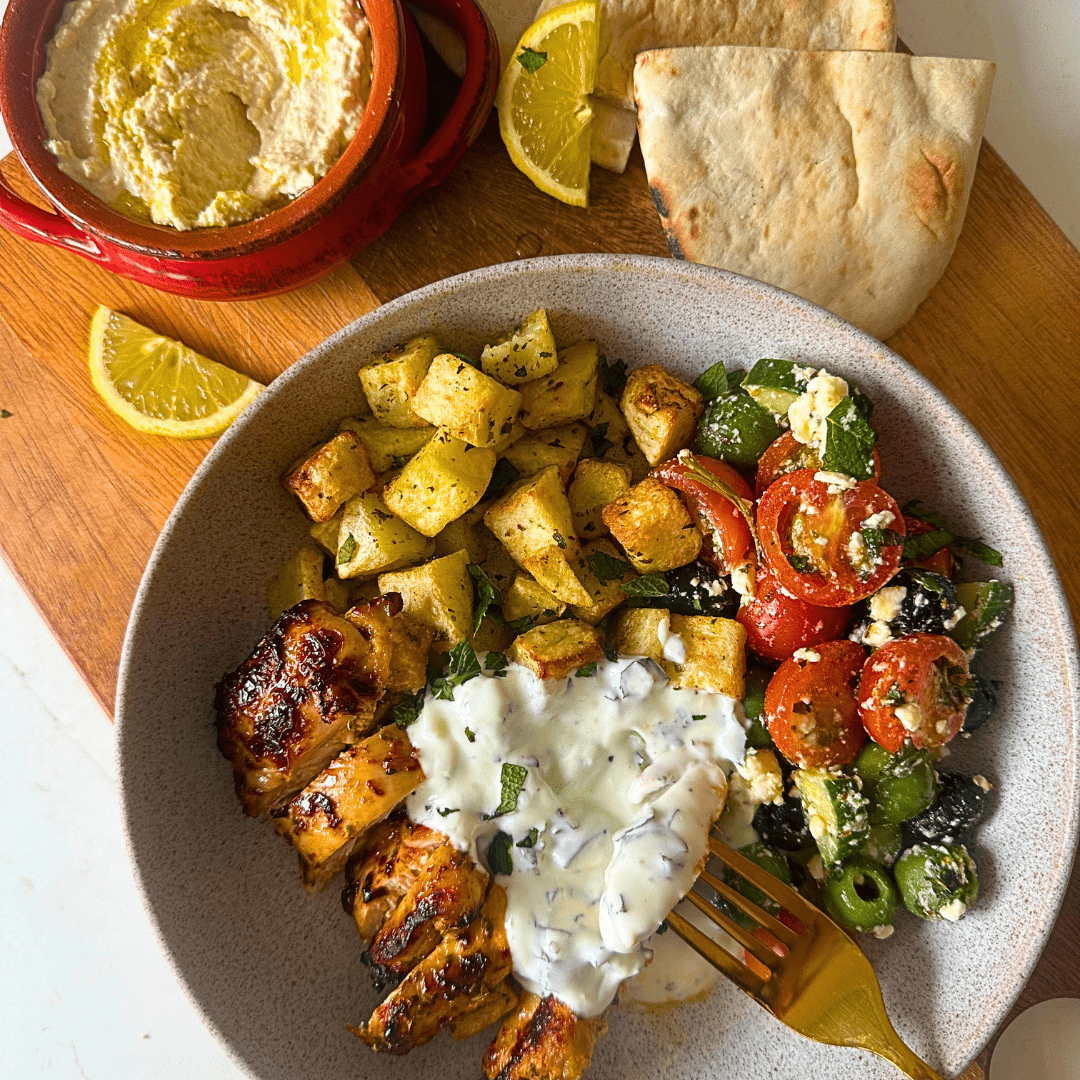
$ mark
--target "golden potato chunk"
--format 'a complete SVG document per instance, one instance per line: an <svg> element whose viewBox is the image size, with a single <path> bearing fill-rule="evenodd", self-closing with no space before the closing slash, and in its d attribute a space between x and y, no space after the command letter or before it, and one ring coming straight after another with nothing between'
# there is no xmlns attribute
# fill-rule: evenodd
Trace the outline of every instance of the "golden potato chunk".
<svg viewBox="0 0 1080 1080"><path fill-rule="evenodd" d="M697 420L705 409L702 394L692 386L674 377L659 365L649 365L631 372L621 397L620 404L629 427L650 465L655 465L674 456L692 442Z"/></svg>
<svg viewBox="0 0 1080 1080"><path fill-rule="evenodd" d="M607 534L608 530L602 519L602 509L630 490L630 470L628 466L601 458L588 458L578 463L568 490L568 495L575 531L582 540L589 540L599 538Z"/></svg>
<svg viewBox="0 0 1080 1080"><path fill-rule="evenodd" d="M603 635L591 625L575 620L559 620L532 629L516 638L510 648L509 659L526 666L542 679L561 679L573 674L580 668L604 658Z"/></svg>
<svg viewBox="0 0 1080 1080"><path fill-rule="evenodd" d="M440 557L462 550L467 551L470 563L481 564L493 545L493 539L486 528L477 528L471 520L471 514L467 514L448 523L434 538L436 555Z"/></svg>
<svg viewBox="0 0 1080 1080"><path fill-rule="evenodd" d="M568 603L588 604L590 599L573 572L570 561L579 555L580 545L573 531L570 507L555 466L548 466L536 475L515 485L485 513L484 521L517 563L558 598Z"/></svg>
<svg viewBox="0 0 1080 1080"><path fill-rule="evenodd" d="M494 344L484 348L481 359L483 370L492 377L509 386L513 386L540 378L555 370L558 362L554 338L549 326L545 309L539 309L525 318L511 333L501 338Z"/></svg>
<svg viewBox="0 0 1080 1080"><path fill-rule="evenodd" d="M324 579L323 586L326 601L334 611L340 614L345 612L350 606L352 602L352 596L349 584L335 577Z"/></svg>
<svg viewBox="0 0 1080 1080"><path fill-rule="evenodd" d="M531 476L552 464L558 468L561 483L565 486L569 481L589 430L583 422L547 428L533 435L526 435L513 443L503 452L503 456L515 467L523 478Z"/></svg>
<svg viewBox="0 0 1080 1080"><path fill-rule="evenodd" d="M595 404L599 359L599 345L594 341L584 341L561 351L559 364L550 374L520 385L522 396L521 422L530 432L583 419L591 414Z"/></svg>
<svg viewBox="0 0 1080 1080"><path fill-rule="evenodd" d="M407 463L398 476L383 491L388 508L425 536L434 537L450 522L461 516L479 502L489 483L495 466L496 452L492 449L473 446L440 429L435 436Z"/></svg>
<svg viewBox="0 0 1080 1080"><path fill-rule="evenodd" d="M381 360L360 369L359 376L364 393L375 417L382 422L397 428L426 427L428 422L416 414L412 407L412 401L424 378L433 359L442 351L436 338L430 334L423 334L410 339L388 351Z"/></svg>
<svg viewBox="0 0 1080 1080"><path fill-rule="evenodd" d="M475 447L493 447L510 434L521 404L521 394L505 386L453 354L441 354L434 359L412 402L413 412Z"/></svg>
<svg viewBox="0 0 1080 1080"><path fill-rule="evenodd" d="M282 613L301 601L307 599L326 600L323 572L324 554L313 545L307 543L291 555L282 565L267 585L267 604L272 622L276 621Z"/></svg>
<svg viewBox="0 0 1080 1080"><path fill-rule="evenodd" d="M500 543L493 542L485 558L478 564L485 572L493 585L504 593L508 590L518 570L518 566L504 546Z"/></svg>
<svg viewBox="0 0 1080 1080"><path fill-rule="evenodd" d="M671 619L668 611L656 608L633 608L622 611L616 621L612 637L612 645L620 655L632 657L639 656L649 657L659 663L663 661L663 647L659 635L660 624L665 619Z"/></svg>
<svg viewBox="0 0 1080 1080"><path fill-rule="evenodd" d="M371 488L375 479L375 473L363 442L353 432L342 432L327 443L315 449L282 476L281 481L284 487L297 496L310 517L317 522L327 522L348 499Z"/></svg>
<svg viewBox="0 0 1080 1080"><path fill-rule="evenodd" d="M741 700L745 692L744 680L746 632L740 624L731 619L705 616L686 616L674 614L670 616L670 632L681 637L686 647L686 658L680 665L668 660L660 661L675 687L693 688L727 695Z"/></svg>
<svg viewBox="0 0 1080 1080"><path fill-rule="evenodd" d="M404 614L436 631L435 648L448 648L471 635L473 618L473 587L467 568L469 559L467 551L463 550L409 570L379 575L379 586L382 594L397 593L402 597Z"/></svg>
<svg viewBox="0 0 1080 1080"><path fill-rule="evenodd" d="M338 576L343 578L370 577L381 572L421 562L432 553L435 544L392 513L377 494L370 492L357 496L344 506L337 533L335 559Z"/></svg>
<svg viewBox="0 0 1080 1080"><path fill-rule="evenodd" d="M364 445L376 474L381 474L400 467L432 438L436 429L430 426L411 428L394 427L371 416L345 418L338 424L342 431L353 431Z"/></svg>
<svg viewBox="0 0 1080 1080"><path fill-rule="evenodd" d="M623 603L627 596L621 585L638 577L629 564L622 559L622 554L610 540L601 539L582 546L581 557L575 567L579 579L592 598L590 606L575 605L570 609L576 618L594 625ZM597 575L596 569L602 570L602 575Z"/></svg>
<svg viewBox="0 0 1080 1080"><path fill-rule="evenodd" d="M502 613L506 619L512 621L523 617L531 619L535 624L543 624L557 619L566 609L566 605L527 573L519 572L515 577L509 589L503 593Z"/></svg>
<svg viewBox="0 0 1080 1080"><path fill-rule="evenodd" d="M318 545L331 556L336 556L338 549L338 538L343 517L343 511L339 511L336 515L327 522L317 523L309 528L309 533Z"/></svg>
<svg viewBox="0 0 1080 1080"><path fill-rule="evenodd" d="M647 477L602 510L602 520L625 551L634 567L643 574L670 570L693 561L700 552L703 540L700 529L693 523L685 506L676 492L653 477Z"/></svg>

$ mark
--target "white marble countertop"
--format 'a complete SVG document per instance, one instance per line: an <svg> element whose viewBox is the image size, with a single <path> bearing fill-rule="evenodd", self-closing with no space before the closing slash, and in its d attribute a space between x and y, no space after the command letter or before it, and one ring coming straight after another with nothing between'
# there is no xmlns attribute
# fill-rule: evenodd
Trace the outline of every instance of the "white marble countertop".
<svg viewBox="0 0 1080 1080"><path fill-rule="evenodd" d="M0 716L9 735L0 764L0 810L8 823L2 849L3 873L0 877L0 1072L6 1077L93 1080L233 1078L241 1075L202 1025L161 955L128 869L116 799L112 727L8 569L0 561ZM916 53L991 58L999 64L986 136L1075 244L1080 241L1080 0L952 0L898 0L901 36ZM0 127L0 157L10 148ZM1040 1080L1037 1067L1025 1080Z"/></svg>

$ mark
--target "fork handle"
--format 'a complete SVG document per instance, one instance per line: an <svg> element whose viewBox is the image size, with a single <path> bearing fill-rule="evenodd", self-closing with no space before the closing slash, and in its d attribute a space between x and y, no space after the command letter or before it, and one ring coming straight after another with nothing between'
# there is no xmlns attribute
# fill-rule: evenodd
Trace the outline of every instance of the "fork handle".
<svg viewBox="0 0 1080 1080"><path fill-rule="evenodd" d="M890 1061L912 1080L945 1080L942 1076L931 1068L906 1046L889 1024L889 1036L881 1045L865 1046L876 1054Z"/></svg>

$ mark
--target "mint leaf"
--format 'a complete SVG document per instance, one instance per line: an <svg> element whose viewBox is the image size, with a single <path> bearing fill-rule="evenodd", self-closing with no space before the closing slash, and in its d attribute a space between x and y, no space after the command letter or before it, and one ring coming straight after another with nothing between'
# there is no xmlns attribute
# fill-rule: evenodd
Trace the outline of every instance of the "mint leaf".
<svg viewBox="0 0 1080 1080"><path fill-rule="evenodd" d="M592 427L589 432L588 437L592 444L594 457L603 457L606 452L614 446L613 442L606 438L607 432L611 422L603 422Z"/></svg>
<svg viewBox="0 0 1080 1080"><path fill-rule="evenodd" d="M553 540L560 549L566 549L567 543L564 537L557 530L553 532Z"/></svg>
<svg viewBox="0 0 1080 1080"><path fill-rule="evenodd" d="M485 667L491 672L494 677L505 677L508 664L508 657L503 653L495 651L489 651L486 656L485 661Z"/></svg>
<svg viewBox="0 0 1080 1080"><path fill-rule="evenodd" d="M479 368L480 366L479 362L466 354L456 353L452 353L453 356L466 364L475 368Z"/></svg>
<svg viewBox="0 0 1080 1080"><path fill-rule="evenodd" d="M742 385L749 392L750 388L788 392L797 396L804 392L811 376L806 372L817 373L806 366L789 360L771 359L760 359L753 366L744 378Z"/></svg>
<svg viewBox="0 0 1080 1080"><path fill-rule="evenodd" d="M611 662L615 662L619 659L617 650L611 645L605 641L602 647L606 658Z"/></svg>
<svg viewBox="0 0 1080 1080"><path fill-rule="evenodd" d="M467 739L470 743L474 743L476 738L475 734L470 728L466 727L465 730L465 735Z"/></svg>
<svg viewBox="0 0 1080 1080"><path fill-rule="evenodd" d="M454 689L481 674L481 668L473 647L466 638L451 649L448 655L449 662L447 674L439 677L432 683L432 691L435 697L442 700L454 700Z"/></svg>
<svg viewBox="0 0 1080 1080"><path fill-rule="evenodd" d="M706 403L711 401L718 397L727 395L730 391L728 376L725 367L721 361L707 368L692 384L703 396Z"/></svg>
<svg viewBox="0 0 1080 1080"><path fill-rule="evenodd" d="M697 721L704 720L707 714L691 714L692 721Z"/></svg>
<svg viewBox="0 0 1080 1080"><path fill-rule="evenodd" d="M952 546L956 549L977 559L987 565L998 567L1003 566L1003 560L1001 554L978 539L960 536L954 536Z"/></svg>
<svg viewBox="0 0 1080 1080"><path fill-rule="evenodd" d="M932 572L913 568L907 571L909 576L929 592L939 595L944 594L946 586L949 584L948 579Z"/></svg>
<svg viewBox="0 0 1080 1080"><path fill-rule="evenodd" d="M487 859L488 867L492 874L499 875L511 875L513 871L513 862L510 849L513 842L509 834L500 831L495 834L487 849Z"/></svg>
<svg viewBox="0 0 1080 1080"><path fill-rule="evenodd" d="M904 560L919 561L928 558L951 543L954 539L953 534L944 528L937 528L928 532L917 535L911 535L907 536L904 543L903 556Z"/></svg>
<svg viewBox="0 0 1080 1080"><path fill-rule="evenodd" d="M391 713L391 718L398 727L403 729L416 721L423 707L426 694L426 686L420 688L416 693L406 698L394 707Z"/></svg>
<svg viewBox="0 0 1080 1080"><path fill-rule="evenodd" d="M359 546L357 542L350 533L339 547L336 559L336 565L340 566L348 563L355 555Z"/></svg>
<svg viewBox="0 0 1080 1080"><path fill-rule="evenodd" d="M581 678L594 676L598 665L597 661L593 661L588 664L576 670L576 676Z"/></svg>
<svg viewBox="0 0 1080 1080"><path fill-rule="evenodd" d="M439 808L437 811L441 817L446 817L451 814L459 812L461 808L446 808L448 809Z"/></svg>
<svg viewBox="0 0 1080 1080"><path fill-rule="evenodd" d="M656 596L667 595L670 591L670 586L663 574L659 573L653 573L638 578L629 582L622 583L620 587L629 596Z"/></svg>
<svg viewBox="0 0 1080 1080"><path fill-rule="evenodd" d="M809 558L788 552L786 556L788 562L797 573L804 574L810 574L814 572L814 564Z"/></svg>
<svg viewBox="0 0 1080 1080"><path fill-rule="evenodd" d="M474 609L473 635L478 633L483 617L492 605L501 605L503 600L501 592L491 581L487 574L479 565L469 564L467 569L474 582L476 599Z"/></svg>
<svg viewBox="0 0 1080 1080"><path fill-rule="evenodd" d="M516 58L525 70L530 74L534 73L547 62L548 54L545 52L534 50L525 46Z"/></svg>
<svg viewBox="0 0 1080 1080"><path fill-rule="evenodd" d="M537 842L539 833L538 828L533 827L524 839L518 842L515 846L524 849L533 848Z"/></svg>
<svg viewBox="0 0 1080 1080"><path fill-rule="evenodd" d="M633 571L631 564L597 549L592 555L590 563L592 571L602 585L614 580L621 580Z"/></svg>
<svg viewBox="0 0 1080 1080"><path fill-rule="evenodd" d="M827 433L823 464L826 470L833 471L861 480L870 479L874 473L873 450L877 437L851 397L845 397L835 406L826 419Z"/></svg>
<svg viewBox="0 0 1080 1080"><path fill-rule="evenodd" d="M879 557L883 548L890 546L898 546L904 543L904 538L898 533L891 529L884 529L870 526L861 529L870 562L875 562Z"/></svg>
<svg viewBox="0 0 1080 1080"><path fill-rule="evenodd" d="M621 396L627 380L628 370L626 363L622 360L608 361L605 355L601 354L599 358L599 369L604 391L609 395L617 399Z"/></svg>
<svg viewBox="0 0 1080 1080"><path fill-rule="evenodd" d="M485 815L485 820L514 812L517 808L518 800L528 774L527 767L504 762L501 769L501 801L492 815Z"/></svg>

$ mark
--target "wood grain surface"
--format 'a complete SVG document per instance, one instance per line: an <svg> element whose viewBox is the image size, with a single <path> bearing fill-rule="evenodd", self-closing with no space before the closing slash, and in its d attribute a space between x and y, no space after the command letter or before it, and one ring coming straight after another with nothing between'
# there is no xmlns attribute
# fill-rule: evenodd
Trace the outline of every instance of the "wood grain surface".
<svg viewBox="0 0 1080 1080"><path fill-rule="evenodd" d="M73 255L0 233L0 405L12 415L0 421L0 549L106 710L111 711L123 632L139 578L164 520L210 442L180 443L134 434L98 401L85 372L88 323L99 302L119 310L265 382L330 333L379 304L444 276L521 257L591 251L667 254L637 150L622 177L594 168L590 209L564 207L538 192L507 160L493 119L455 173L440 188L421 197L382 238L326 280L282 298L231 305L182 300L115 278ZM1026 496L1059 568L1075 620L1080 611L1080 452L1075 434L1080 407L1080 256L992 148L984 144L963 232L946 274L916 315L888 344L932 380L980 431ZM1080 996L1080 875L1076 872L1052 941L1013 1012L1051 996ZM4 174L25 193L30 188L18 164L8 158ZM986 1067L991 1040L979 1063Z"/></svg>

